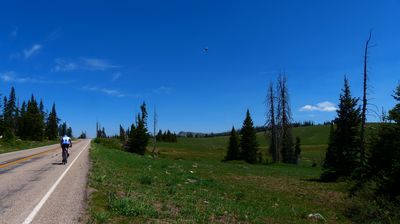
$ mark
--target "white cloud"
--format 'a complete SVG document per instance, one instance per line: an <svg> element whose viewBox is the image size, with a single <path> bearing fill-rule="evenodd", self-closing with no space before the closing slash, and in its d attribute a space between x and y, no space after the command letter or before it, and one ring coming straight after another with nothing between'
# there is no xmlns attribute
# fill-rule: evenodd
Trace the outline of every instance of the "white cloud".
<svg viewBox="0 0 400 224"><path fill-rule="evenodd" d="M74 70L78 68L78 65L75 63L64 59L58 58L59 59L55 59L55 61L56 65L53 70L56 71L70 71Z"/></svg>
<svg viewBox="0 0 400 224"><path fill-rule="evenodd" d="M0 79L4 82L8 82L25 83L38 83L41 81L39 80L28 77L18 77L17 73L13 71L7 71L9 72L0 73Z"/></svg>
<svg viewBox="0 0 400 224"><path fill-rule="evenodd" d="M112 81L114 81L118 79L122 76L122 73L120 72L116 72L112 74Z"/></svg>
<svg viewBox="0 0 400 224"><path fill-rule="evenodd" d="M23 77L19 76L15 71L6 71L8 72L0 73L0 80L7 83L24 83L43 84L67 84L72 82L74 82L69 80L61 81L57 81L47 80L38 78L26 77L28 76Z"/></svg>
<svg viewBox="0 0 400 224"><path fill-rule="evenodd" d="M110 96L122 98L120 97L126 97L127 95L121 91L114 89L102 88L86 86L81 89L94 92L99 92Z"/></svg>
<svg viewBox="0 0 400 224"><path fill-rule="evenodd" d="M106 60L94 58L82 58L81 61L83 62L83 66L87 69L90 70L98 70L103 71L107 69L114 68L118 68L119 66L114 65L110 63Z"/></svg>
<svg viewBox="0 0 400 224"><path fill-rule="evenodd" d="M306 105L302 107L301 107L299 111L314 111L331 112L336 111L337 109L335 104L328 101L324 101L324 102L319 103L315 105Z"/></svg>
<svg viewBox="0 0 400 224"><path fill-rule="evenodd" d="M162 86L158 88L153 91L154 93L161 94L169 94L171 93L173 89L170 87L164 86Z"/></svg>
<svg viewBox="0 0 400 224"><path fill-rule="evenodd" d="M74 60L62 58L58 58L54 60L56 64L52 71L58 71L63 72L68 71L79 70L100 71L104 71L110 69L117 68L121 67L116 65L112 64L108 61L103 59L93 58L81 58Z"/></svg>
<svg viewBox="0 0 400 224"><path fill-rule="evenodd" d="M43 46L39 44L35 44L29 49L25 49L23 52L25 58L29 58L37 53L42 47Z"/></svg>

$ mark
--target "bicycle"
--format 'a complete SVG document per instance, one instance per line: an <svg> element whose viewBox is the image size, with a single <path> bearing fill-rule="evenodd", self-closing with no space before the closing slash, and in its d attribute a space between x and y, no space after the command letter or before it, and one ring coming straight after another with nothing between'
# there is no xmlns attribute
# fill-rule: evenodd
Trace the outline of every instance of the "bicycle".
<svg viewBox="0 0 400 224"><path fill-rule="evenodd" d="M62 148L62 162L64 166L67 162L67 160L69 156L68 148L69 149L68 145L63 145Z"/></svg>

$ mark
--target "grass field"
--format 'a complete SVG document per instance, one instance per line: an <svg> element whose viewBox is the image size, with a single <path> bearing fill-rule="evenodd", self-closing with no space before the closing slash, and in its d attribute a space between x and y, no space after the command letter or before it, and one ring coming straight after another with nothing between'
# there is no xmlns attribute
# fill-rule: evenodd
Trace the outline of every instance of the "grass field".
<svg viewBox="0 0 400 224"><path fill-rule="evenodd" d="M5 142L1 140L0 141L0 154L9 152L21 150L34 148L48 145L55 144L59 142L58 140L51 141L47 140L43 141L32 141L20 140L16 140L12 142Z"/></svg>
<svg viewBox="0 0 400 224"><path fill-rule="evenodd" d="M273 164L265 165L250 165L239 161L226 163L220 162L226 153L227 137L202 138L180 138L177 143L159 143L160 155L157 159L149 156L140 156L106 147L100 144L93 144L91 152L92 164L89 185L93 190L88 204L92 222L99 223L254 223L317 223L307 218L310 213L319 213L326 219L326 223L351 223L343 214L347 200L345 183L321 183L312 180L319 177L321 170L320 166L311 167L311 162L315 159L319 162L326 146L329 130L327 126L295 128L294 135L300 136L304 144L302 147L303 153L300 165ZM266 151L267 141L260 132L258 136L261 150Z"/></svg>

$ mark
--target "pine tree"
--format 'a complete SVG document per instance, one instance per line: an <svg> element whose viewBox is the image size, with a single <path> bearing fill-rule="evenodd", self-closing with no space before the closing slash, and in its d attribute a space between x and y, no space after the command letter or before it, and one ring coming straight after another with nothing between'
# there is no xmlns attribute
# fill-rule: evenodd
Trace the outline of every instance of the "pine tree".
<svg viewBox="0 0 400 224"><path fill-rule="evenodd" d="M138 153L136 154L144 155L148 144L149 138L147 131L147 114L146 105L147 104L143 103L140 108L141 109L141 113L137 115L136 120L136 125L132 124L129 136L127 147L129 152Z"/></svg>
<svg viewBox="0 0 400 224"><path fill-rule="evenodd" d="M26 131L28 139L38 141L42 141L44 136L44 126L45 128L43 117L39 109L37 102L32 94L30 101L29 101L27 106L27 110L25 114L25 122L26 120L25 127L24 127Z"/></svg>
<svg viewBox="0 0 400 224"><path fill-rule="evenodd" d="M160 129L156 136L156 140L159 142L162 141L163 135L162 130Z"/></svg>
<svg viewBox="0 0 400 224"><path fill-rule="evenodd" d="M82 131L81 136L80 134L79 139L86 139L86 135L87 137L86 132Z"/></svg>
<svg viewBox="0 0 400 224"><path fill-rule="evenodd" d="M18 119L18 130L17 134L21 139L25 139L27 138L26 127L26 112L27 106L25 101L22 102L24 103L22 103Z"/></svg>
<svg viewBox="0 0 400 224"><path fill-rule="evenodd" d="M240 157L240 144L238 136L236 131L234 127L233 126L230 135L228 148L227 153L224 160L227 161L234 160L238 160Z"/></svg>
<svg viewBox="0 0 400 224"><path fill-rule="evenodd" d="M335 132L334 128L334 124L332 121L330 124L330 130L328 147L326 153L323 165L323 171L324 171L321 175L321 180L328 181L333 181L337 179L336 172L337 174L335 163L336 163L338 159L337 150L335 150L334 145Z"/></svg>
<svg viewBox="0 0 400 224"><path fill-rule="evenodd" d="M251 118L249 110L247 110L246 115L241 131L241 138L240 142L241 154L241 158L245 160L246 162L251 163L256 163L257 161L258 145L256 137L256 131L253 125L253 122Z"/></svg>
<svg viewBox="0 0 400 224"><path fill-rule="evenodd" d="M59 126L59 136L63 136L67 134L67 124L68 123L64 122Z"/></svg>
<svg viewBox="0 0 400 224"><path fill-rule="evenodd" d="M123 129L122 125L120 125L120 132L119 137L121 141L121 142L125 142L126 139L124 127Z"/></svg>
<svg viewBox="0 0 400 224"><path fill-rule="evenodd" d="M3 113L1 99L0 102L0 136L3 136L4 127L3 118L4 120L3 116ZM1 98L1 92L0 94L0 100Z"/></svg>
<svg viewBox="0 0 400 224"><path fill-rule="evenodd" d="M337 116L335 119L336 128L334 132L333 139L329 145L325 160L323 165L324 171L320 178L330 181L336 180L339 177L349 177L355 169L359 167L360 163L359 162L360 157L359 152L359 128L361 120L360 113L360 109L357 105L359 99L351 97L350 87L347 79L345 76L344 83L344 88L340 97L339 109L337 111Z"/></svg>
<svg viewBox="0 0 400 224"><path fill-rule="evenodd" d="M398 101L394 108L389 111L389 119L393 120L394 121L398 124L400 124L400 83L396 88L395 92L394 90L394 95L392 95L393 98Z"/></svg>
<svg viewBox="0 0 400 224"><path fill-rule="evenodd" d="M43 120L45 120L48 118L46 117L47 115L45 111L44 106L42 99L40 100L39 109L41 114L43 118Z"/></svg>
<svg viewBox="0 0 400 224"><path fill-rule="evenodd" d="M4 114L3 112L4 120L4 138L7 140L13 139L15 137L16 131L16 113L17 109L16 104L16 96L14 87L11 87L10 94L8 100L5 96L4 101Z"/></svg>
<svg viewBox="0 0 400 224"><path fill-rule="evenodd" d="M68 127L66 132L67 136L71 137L72 139L73 135L72 128L70 127Z"/></svg>
<svg viewBox="0 0 400 224"><path fill-rule="evenodd" d="M384 123L380 125L377 137L373 139L371 150L367 163L367 174L366 180L374 180L377 187L374 189L377 194L383 195L388 198L394 200L400 197L400 83L395 90L393 97L398 102L389 113L389 118L395 121L395 124L391 123Z"/></svg>
<svg viewBox="0 0 400 224"><path fill-rule="evenodd" d="M46 135L49 140L56 140L58 137L58 124L59 120L57 116L56 108L54 102L52 108L52 109L47 119L46 126Z"/></svg>

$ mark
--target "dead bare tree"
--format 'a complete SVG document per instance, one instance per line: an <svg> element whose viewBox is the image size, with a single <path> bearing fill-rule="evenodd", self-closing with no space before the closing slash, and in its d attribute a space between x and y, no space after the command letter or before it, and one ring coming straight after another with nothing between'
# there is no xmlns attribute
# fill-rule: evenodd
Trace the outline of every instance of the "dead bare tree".
<svg viewBox="0 0 400 224"><path fill-rule="evenodd" d="M364 164L365 160L365 132L366 120L367 100L367 83L368 77L367 70L368 54L368 50L370 47L370 42L372 34L370 30L369 36L366 42L364 52L364 61L363 82L363 98L362 109L361 120L360 141L360 161L362 165Z"/></svg>
<svg viewBox="0 0 400 224"><path fill-rule="evenodd" d="M267 122L266 121L267 130L269 130L270 131L271 139L269 150L269 152L272 156L273 162L279 162L280 160L280 152L278 146L278 142L277 127L275 117L275 99L276 99L272 81L270 82L267 93L267 98L266 102L267 106L267 112L266 116Z"/></svg>
<svg viewBox="0 0 400 224"><path fill-rule="evenodd" d="M294 163L293 139L291 129L291 122L292 120L291 115L291 111L289 103L289 96L287 86L287 80L285 74L280 74L278 81L278 96L277 119L277 123L279 126L278 137L279 135L279 140L278 144L281 152L282 161L285 163Z"/></svg>
<svg viewBox="0 0 400 224"><path fill-rule="evenodd" d="M156 107L154 107L154 111L153 124L153 146L152 153L153 157L156 156L156 145L157 141L156 134L157 118Z"/></svg>

